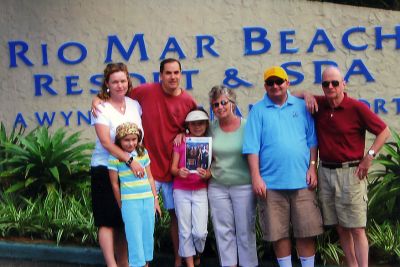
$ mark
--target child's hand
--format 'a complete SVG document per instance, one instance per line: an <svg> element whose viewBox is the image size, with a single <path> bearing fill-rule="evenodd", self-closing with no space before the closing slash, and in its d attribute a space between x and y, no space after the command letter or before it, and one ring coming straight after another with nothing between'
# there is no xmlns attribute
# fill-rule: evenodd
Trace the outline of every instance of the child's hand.
<svg viewBox="0 0 400 267"><path fill-rule="evenodd" d="M206 170L202 168L198 168L196 169L197 171L199 176L204 179L208 179L211 177L211 173L208 168L207 170Z"/></svg>
<svg viewBox="0 0 400 267"><path fill-rule="evenodd" d="M185 178L190 174L189 170L186 168L180 168L178 172L178 173L180 177Z"/></svg>
<svg viewBox="0 0 400 267"><path fill-rule="evenodd" d="M155 198L155 204L154 202L155 212L159 213L158 214L160 218L162 214L158 199L159 198Z"/></svg>

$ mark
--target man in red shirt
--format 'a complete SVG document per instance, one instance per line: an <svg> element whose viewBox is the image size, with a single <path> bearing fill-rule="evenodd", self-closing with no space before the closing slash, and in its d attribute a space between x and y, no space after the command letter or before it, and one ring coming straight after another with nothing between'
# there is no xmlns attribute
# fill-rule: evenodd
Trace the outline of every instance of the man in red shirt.
<svg viewBox="0 0 400 267"><path fill-rule="evenodd" d="M156 183L157 190L162 192L164 206L169 212L171 220L170 228L175 257L175 266L182 266L182 261L178 253L178 226L174 208L173 198L172 179L170 168L172 160L174 138L185 130L184 126L186 116L189 112L197 107L195 100L185 90L180 87L181 73L181 64L178 60L171 58L163 60L160 64L160 83L151 83L140 85L132 90L128 95L131 98L138 101L142 109L142 124L144 132L144 145L149 153L151 164L151 171ZM140 176L144 173L142 168L127 158L120 158L128 163L136 175ZM95 107L102 102L95 98L91 107Z"/></svg>
<svg viewBox="0 0 400 267"><path fill-rule="evenodd" d="M320 162L318 172L319 181L318 186L318 193L322 207L324 223L326 225L335 226L339 236L341 245L345 253L347 266L368 267L368 242L365 230L367 218L367 175L373 159L390 135L390 131L384 122L363 103L355 99L348 97L344 90L346 84L338 68L329 66L322 74L322 88L325 96L315 96L317 103L315 117L319 147L319 154ZM366 130L376 136L375 140L364 156ZM311 104L314 100L314 96L304 92L305 101Z"/></svg>
<svg viewBox="0 0 400 267"><path fill-rule="evenodd" d="M180 87L181 73L181 65L178 60L170 58L162 61L160 65L160 83L153 83L141 85L135 88L130 92L129 96L139 102L142 108L142 121L144 132L144 144L149 153L151 163L151 171L156 182L157 191L161 190L163 197L164 206L169 212L171 219L170 231L174 249L175 259L175 266L181 266L181 259L178 253L178 226L174 208L173 198L172 179L170 168L172 160L173 148L173 141L177 134L184 132L184 127L186 115L197 106L195 101L185 90Z"/></svg>

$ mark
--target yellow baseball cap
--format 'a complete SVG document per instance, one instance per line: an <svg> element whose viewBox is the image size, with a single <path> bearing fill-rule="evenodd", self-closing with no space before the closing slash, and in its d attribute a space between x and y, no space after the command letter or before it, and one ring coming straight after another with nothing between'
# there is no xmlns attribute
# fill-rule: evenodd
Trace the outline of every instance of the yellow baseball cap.
<svg viewBox="0 0 400 267"><path fill-rule="evenodd" d="M288 80L288 76L286 72L282 67L274 66L273 67L266 69L264 73L264 81L265 81L269 78L273 76L275 76L283 79L284 80Z"/></svg>

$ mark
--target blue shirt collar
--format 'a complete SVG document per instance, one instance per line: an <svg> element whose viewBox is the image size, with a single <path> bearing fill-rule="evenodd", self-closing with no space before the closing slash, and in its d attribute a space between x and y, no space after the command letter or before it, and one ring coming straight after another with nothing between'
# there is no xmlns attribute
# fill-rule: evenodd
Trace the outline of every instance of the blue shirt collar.
<svg viewBox="0 0 400 267"><path fill-rule="evenodd" d="M287 92L288 96L285 103L281 106L278 105L273 102L269 97L267 93L265 93L264 98L264 100L263 100L266 107L282 107L282 108L288 105L293 105L294 103L294 96L291 95L288 89Z"/></svg>

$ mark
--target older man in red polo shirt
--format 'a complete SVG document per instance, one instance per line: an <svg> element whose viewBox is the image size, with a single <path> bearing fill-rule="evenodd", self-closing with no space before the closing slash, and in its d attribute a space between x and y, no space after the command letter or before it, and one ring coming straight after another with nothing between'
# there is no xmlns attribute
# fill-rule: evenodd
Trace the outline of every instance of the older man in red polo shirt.
<svg viewBox="0 0 400 267"><path fill-rule="evenodd" d="M355 99L348 97L344 90L346 84L339 69L335 67L329 67L322 73L322 88L325 96L314 96L317 103L315 117L319 147L319 154L320 162L318 172L319 179L318 186L318 191L323 213L324 225L335 226L339 235L341 245L345 253L347 266L368 266L368 242L365 230L367 218L367 174L374 158L391 134L386 124L363 103ZM366 153L364 153L366 130L376 136L375 140ZM314 97L307 93L303 93L307 103L312 103Z"/></svg>

